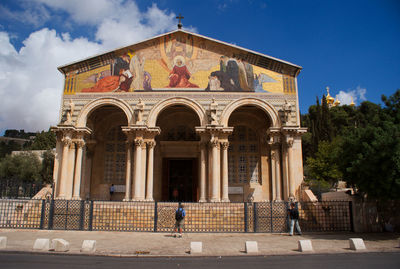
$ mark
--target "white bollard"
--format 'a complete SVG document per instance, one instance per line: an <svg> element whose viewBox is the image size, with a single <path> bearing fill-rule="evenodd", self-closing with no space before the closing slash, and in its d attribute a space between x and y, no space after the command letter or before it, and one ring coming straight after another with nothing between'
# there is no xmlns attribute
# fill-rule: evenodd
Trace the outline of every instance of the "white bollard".
<svg viewBox="0 0 400 269"><path fill-rule="evenodd" d="M246 241L245 248L245 252L248 253L257 253L258 251L258 245L256 241Z"/></svg>
<svg viewBox="0 0 400 269"><path fill-rule="evenodd" d="M44 238L39 238L37 239L36 239L33 246L33 250L42 251L48 251L50 248L50 239Z"/></svg>
<svg viewBox="0 0 400 269"><path fill-rule="evenodd" d="M52 242L52 249L57 252L64 252L69 251L70 246L69 242L63 239L53 239Z"/></svg>
<svg viewBox="0 0 400 269"><path fill-rule="evenodd" d="M81 250L80 250L81 252L92 253L96 251L96 240L84 240L82 246Z"/></svg>
<svg viewBox="0 0 400 269"><path fill-rule="evenodd" d="M190 252L191 254L198 253L202 253L202 242L191 242L190 247Z"/></svg>
<svg viewBox="0 0 400 269"><path fill-rule="evenodd" d="M359 238L351 238L349 239L350 249L353 250L364 250L366 249L363 239Z"/></svg>
<svg viewBox="0 0 400 269"><path fill-rule="evenodd" d="M7 237L2 236L1 238L0 236L0 249L6 249L7 243Z"/></svg>
<svg viewBox="0 0 400 269"><path fill-rule="evenodd" d="M299 240L298 243L298 250L301 252L308 252L313 251L313 246L312 248L311 240Z"/></svg>

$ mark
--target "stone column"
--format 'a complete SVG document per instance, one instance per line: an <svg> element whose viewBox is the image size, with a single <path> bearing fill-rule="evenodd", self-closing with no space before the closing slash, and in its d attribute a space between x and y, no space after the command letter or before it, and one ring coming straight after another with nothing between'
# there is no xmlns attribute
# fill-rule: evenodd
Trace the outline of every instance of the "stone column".
<svg viewBox="0 0 400 269"><path fill-rule="evenodd" d="M211 202L219 202L220 200L219 186L220 184L220 176L218 166L219 154L219 144L217 139L215 139L211 141L212 153L212 181L211 198Z"/></svg>
<svg viewBox="0 0 400 269"><path fill-rule="evenodd" d="M141 160L142 158L142 144L144 143L143 139L135 139L135 157L134 164L135 162L134 168L135 172L134 185L134 195L133 200L135 201L139 201L144 200L144 197L140 195L142 194L141 193L143 182L141 170L142 166Z"/></svg>
<svg viewBox="0 0 400 269"><path fill-rule="evenodd" d="M154 148L156 144L155 141L151 141L147 142L148 155L147 164L147 177L146 196L146 200L149 201L153 201L153 172L154 166L153 168L154 152Z"/></svg>
<svg viewBox="0 0 400 269"><path fill-rule="evenodd" d="M222 202L229 202L229 196L228 189L229 191L228 184L228 152L229 142L223 142L221 143L222 155Z"/></svg>
<svg viewBox="0 0 400 269"><path fill-rule="evenodd" d="M272 177L271 182L271 190L272 192L271 201L274 201L276 197L276 153L274 148L271 148L271 161L270 159L271 165L271 173Z"/></svg>
<svg viewBox="0 0 400 269"><path fill-rule="evenodd" d="M199 184L200 188L200 197L199 202L206 202L206 147L205 143L201 143L200 146L200 180Z"/></svg>
<svg viewBox="0 0 400 269"><path fill-rule="evenodd" d="M293 172L293 163L292 165L293 159L293 138L287 138L286 145L287 143L288 159L288 169L289 187L289 198L294 198L295 196L295 186Z"/></svg>
<svg viewBox="0 0 400 269"><path fill-rule="evenodd" d="M69 137L64 136L61 140L63 144L62 158L61 167L61 175L59 183L60 183L59 195L58 198L63 199L67 198L66 197L67 183L67 177L68 173L67 169L68 163L68 158L69 148L73 140Z"/></svg>
<svg viewBox="0 0 400 269"><path fill-rule="evenodd" d="M275 180L276 192L275 201L280 201L282 200L281 195L281 179L280 160L280 152L279 147L277 144L275 151L276 156L275 161Z"/></svg>
<svg viewBox="0 0 400 269"><path fill-rule="evenodd" d="M146 179L147 175L146 171L147 161L147 143L145 142L143 142L141 148L142 152L141 150L142 155L141 162L142 167L141 168L141 181L142 179L141 188L140 197L143 197L143 200L145 200L146 190Z"/></svg>
<svg viewBox="0 0 400 269"><path fill-rule="evenodd" d="M81 187L81 178L82 170L81 172L82 164L82 157L83 147L85 144L83 139L81 139L76 142L77 151L76 156L75 170L74 179L74 184L73 195L72 199L77 199L77 200L81 199L80 195Z"/></svg>
<svg viewBox="0 0 400 269"><path fill-rule="evenodd" d="M125 198L122 200L125 201L130 201L131 199L131 176L132 152L132 140L128 139L126 142L127 151L126 160L126 173L125 192Z"/></svg>

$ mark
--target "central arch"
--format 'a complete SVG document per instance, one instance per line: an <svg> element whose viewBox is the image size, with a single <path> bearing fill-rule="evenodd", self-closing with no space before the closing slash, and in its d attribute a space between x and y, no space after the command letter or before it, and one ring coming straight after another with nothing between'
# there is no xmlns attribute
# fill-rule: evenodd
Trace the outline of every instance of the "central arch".
<svg viewBox="0 0 400 269"><path fill-rule="evenodd" d="M200 123L203 127L206 123L206 112L205 110L200 104L193 100L188 98L180 97L171 97L173 98L166 99L160 102L153 107L150 112L148 118L148 126L151 127L155 127L157 120L159 114L168 107L170 106L177 105L182 105L187 107L191 109L196 113L200 120Z"/></svg>
<svg viewBox="0 0 400 269"><path fill-rule="evenodd" d="M228 123L230 116L232 113L234 111L238 108L242 106L254 106L259 108L265 112L269 117L271 121L272 125L271 127L280 127L281 123L279 118L278 113L271 105L264 101L260 99L254 98L243 98L235 101L227 105L223 111L222 111L220 124L224 126L224 127L228 127Z"/></svg>

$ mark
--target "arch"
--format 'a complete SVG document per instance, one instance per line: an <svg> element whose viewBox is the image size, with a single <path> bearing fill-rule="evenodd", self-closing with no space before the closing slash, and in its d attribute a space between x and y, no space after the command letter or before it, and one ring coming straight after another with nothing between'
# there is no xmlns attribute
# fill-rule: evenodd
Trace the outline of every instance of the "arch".
<svg viewBox="0 0 400 269"><path fill-rule="evenodd" d="M193 100L188 98L180 97L172 97L159 102L152 108L149 114L148 119L148 126L151 127L155 127L158 115L165 109L170 106L175 105L183 105L193 110L197 115L199 117L200 123L202 126L206 125L206 112L205 110L200 104Z"/></svg>
<svg viewBox="0 0 400 269"><path fill-rule="evenodd" d="M242 106L247 105L255 106L259 108L265 112L269 117L272 123L272 127L280 127L281 123L279 118L278 113L271 105L264 101L260 99L256 98L241 98L230 103L226 106L222 112L220 120L221 125L225 126L223 127L228 127L228 123L230 116L232 113L234 111L238 108Z"/></svg>
<svg viewBox="0 0 400 269"><path fill-rule="evenodd" d="M100 107L107 105L113 105L121 109L125 114L127 118L128 124L131 124L133 117L133 110L125 101L117 99L118 98L100 98L90 102L83 107L78 116L76 126L79 127L85 127L86 125L88 115L94 110Z"/></svg>

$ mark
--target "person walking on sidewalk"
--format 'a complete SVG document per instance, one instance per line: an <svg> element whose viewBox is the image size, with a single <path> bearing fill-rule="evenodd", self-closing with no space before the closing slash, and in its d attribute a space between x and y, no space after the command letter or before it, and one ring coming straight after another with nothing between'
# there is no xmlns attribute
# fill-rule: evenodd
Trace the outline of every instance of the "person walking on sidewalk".
<svg viewBox="0 0 400 269"><path fill-rule="evenodd" d="M292 236L293 236L294 228L295 225L296 229L296 230L299 235L301 235L302 234L299 223L298 218L299 220L299 212L295 205L296 204L292 202L290 205L290 210L289 208L288 213L290 221L290 226L289 235Z"/></svg>
<svg viewBox="0 0 400 269"><path fill-rule="evenodd" d="M184 218L185 220L186 213L182 204L179 204L179 206L175 213L175 218L176 222L175 223L174 234L175 232L174 237L178 236L176 235L177 231L179 231L179 237L182 237L182 229L184 222Z"/></svg>

